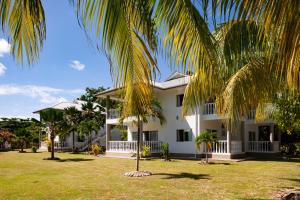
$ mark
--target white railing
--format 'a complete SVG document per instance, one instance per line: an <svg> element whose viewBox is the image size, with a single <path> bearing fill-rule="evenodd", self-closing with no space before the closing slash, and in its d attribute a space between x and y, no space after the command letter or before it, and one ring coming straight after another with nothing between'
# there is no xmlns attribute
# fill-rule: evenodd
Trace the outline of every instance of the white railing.
<svg viewBox="0 0 300 200"><path fill-rule="evenodd" d="M136 152L137 150L137 141L109 141L107 150L111 152ZM151 152L153 153L157 153L161 151L161 147L162 143L161 141L145 141L141 143L141 147L142 149L144 145L150 146Z"/></svg>
<svg viewBox="0 0 300 200"><path fill-rule="evenodd" d="M228 153L227 146L227 140L218 140L217 142L213 144L211 150L208 152L212 153L223 154ZM242 141L231 141L231 153L241 153L242 151Z"/></svg>
<svg viewBox="0 0 300 200"><path fill-rule="evenodd" d="M108 119L115 119L120 117L120 114L118 110L116 109L111 109L109 110Z"/></svg>
<svg viewBox="0 0 300 200"><path fill-rule="evenodd" d="M227 141L225 140L220 140L218 141L212 145L212 147L210 151L212 153L227 153Z"/></svg>
<svg viewBox="0 0 300 200"><path fill-rule="evenodd" d="M161 147L162 143L161 141L144 141L142 145L144 146L145 145L149 146L151 150L152 153L159 153L161 151Z"/></svg>
<svg viewBox="0 0 300 200"><path fill-rule="evenodd" d="M272 143L269 141L248 141L247 146L247 151L250 152L272 152Z"/></svg>
<svg viewBox="0 0 300 200"><path fill-rule="evenodd" d="M251 109L248 113L247 118L250 119L255 119L256 114L256 110L255 109Z"/></svg>
<svg viewBox="0 0 300 200"><path fill-rule="evenodd" d="M205 115L216 114L215 111L215 103L205 103L204 105L204 109L203 114Z"/></svg>

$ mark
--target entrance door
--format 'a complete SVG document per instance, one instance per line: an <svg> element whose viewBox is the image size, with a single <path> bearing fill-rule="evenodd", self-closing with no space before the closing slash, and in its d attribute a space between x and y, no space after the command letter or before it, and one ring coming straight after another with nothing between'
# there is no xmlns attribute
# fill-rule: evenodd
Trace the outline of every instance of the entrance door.
<svg viewBox="0 0 300 200"><path fill-rule="evenodd" d="M258 127L259 129L259 136L258 140L261 141L270 141L270 126L260 126Z"/></svg>

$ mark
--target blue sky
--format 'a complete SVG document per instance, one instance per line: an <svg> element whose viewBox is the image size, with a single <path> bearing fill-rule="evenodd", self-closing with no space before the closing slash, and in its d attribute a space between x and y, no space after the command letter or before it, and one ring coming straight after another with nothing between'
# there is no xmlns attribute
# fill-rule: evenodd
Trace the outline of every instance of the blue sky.
<svg viewBox="0 0 300 200"><path fill-rule="evenodd" d="M31 113L38 109L52 105L62 101L71 101L80 95L86 87L96 87L101 86L108 87L112 87L112 83L109 71L109 66L105 56L96 49L88 40L84 32L79 26L75 14L74 9L67 0L57 0L43 1L46 16L47 32L47 37L42 51L38 63L30 67L26 66L17 65L9 53L9 45L5 37L0 31L0 117L38 117ZM169 75L170 71L164 61L159 57L159 66L161 71L161 75L159 79L163 80Z"/></svg>

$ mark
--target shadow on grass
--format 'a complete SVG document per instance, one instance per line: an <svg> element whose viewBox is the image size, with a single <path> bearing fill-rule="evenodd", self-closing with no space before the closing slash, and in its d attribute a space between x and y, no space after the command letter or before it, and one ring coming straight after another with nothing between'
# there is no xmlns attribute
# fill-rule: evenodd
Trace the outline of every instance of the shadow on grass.
<svg viewBox="0 0 300 200"><path fill-rule="evenodd" d="M231 165L231 163L227 162L209 162L208 165ZM198 164L202 164L204 163L200 163ZM205 162L204 165L206 164Z"/></svg>
<svg viewBox="0 0 300 200"><path fill-rule="evenodd" d="M166 173L156 173L152 175L155 175L164 176L163 179L176 179L187 178L196 180L203 179L210 179L210 176L207 174L196 174L183 172L178 174Z"/></svg>
<svg viewBox="0 0 300 200"><path fill-rule="evenodd" d="M248 161L265 161L280 162L290 162L299 163L300 165L300 159L299 157L295 157L287 159L281 158L283 157L269 158L249 158L249 157L245 159Z"/></svg>
<svg viewBox="0 0 300 200"><path fill-rule="evenodd" d="M55 161L60 162L79 162L92 161L96 159L92 159L78 158L69 158L65 159L60 159Z"/></svg>
<svg viewBox="0 0 300 200"><path fill-rule="evenodd" d="M285 180L286 180L300 183L300 178L281 178Z"/></svg>

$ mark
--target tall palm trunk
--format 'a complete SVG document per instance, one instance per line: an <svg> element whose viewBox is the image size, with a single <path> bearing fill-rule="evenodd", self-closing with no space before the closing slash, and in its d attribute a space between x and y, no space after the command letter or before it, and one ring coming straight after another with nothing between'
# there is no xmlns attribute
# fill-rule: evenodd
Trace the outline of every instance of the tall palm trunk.
<svg viewBox="0 0 300 200"><path fill-rule="evenodd" d="M75 135L74 130L72 132L72 139L73 137L72 143L73 141L72 150L74 153L75 149L75 137L74 139Z"/></svg>
<svg viewBox="0 0 300 200"><path fill-rule="evenodd" d="M208 145L209 144L205 143L205 147L206 155L206 164L208 164Z"/></svg>
<svg viewBox="0 0 300 200"><path fill-rule="evenodd" d="M51 132L51 137L50 135L51 143L51 159L54 159L54 140L55 136L52 130Z"/></svg>
<svg viewBox="0 0 300 200"><path fill-rule="evenodd" d="M138 125L137 140L137 156L136 167L136 171L139 171L139 167L140 155L140 143L141 127L141 123L139 115L138 118Z"/></svg>

